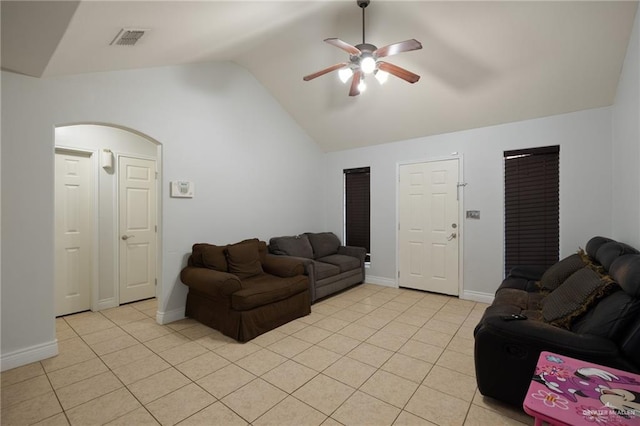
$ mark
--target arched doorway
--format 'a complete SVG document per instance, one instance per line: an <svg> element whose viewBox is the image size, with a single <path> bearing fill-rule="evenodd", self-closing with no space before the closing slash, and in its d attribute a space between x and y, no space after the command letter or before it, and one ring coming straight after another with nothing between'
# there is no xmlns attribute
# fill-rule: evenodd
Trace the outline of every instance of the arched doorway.
<svg viewBox="0 0 640 426"><path fill-rule="evenodd" d="M161 296L161 201L161 144L153 139L134 130L108 124L89 123L59 126L55 128L56 169L56 316L89 309L96 311L147 298ZM88 158L89 176L84 183L90 190L89 201L77 204L73 184L66 188L58 179L59 153L72 157L60 162L70 164L70 174L75 173L74 158ZM89 306L73 306L72 311L60 311L58 299L71 299L84 292L90 292ZM71 244L59 244L68 234L79 231L80 223L86 223L84 247ZM59 194L70 195L67 199L59 200ZM83 263L83 259L89 259L89 267ZM84 214L84 222L79 221Z"/></svg>

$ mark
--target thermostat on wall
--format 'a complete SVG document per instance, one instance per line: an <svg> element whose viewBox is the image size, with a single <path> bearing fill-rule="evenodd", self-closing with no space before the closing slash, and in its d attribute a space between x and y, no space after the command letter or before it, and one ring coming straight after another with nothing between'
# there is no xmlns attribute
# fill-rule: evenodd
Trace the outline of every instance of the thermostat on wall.
<svg viewBox="0 0 640 426"><path fill-rule="evenodd" d="M194 195L194 183L187 181L173 181L170 185L170 196L176 198L192 198Z"/></svg>

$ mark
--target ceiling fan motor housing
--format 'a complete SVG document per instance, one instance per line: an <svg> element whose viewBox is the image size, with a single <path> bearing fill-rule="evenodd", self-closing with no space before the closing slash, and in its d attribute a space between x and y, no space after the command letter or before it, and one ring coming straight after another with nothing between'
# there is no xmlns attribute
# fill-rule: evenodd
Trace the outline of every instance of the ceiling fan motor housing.
<svg viewBox="0 0 640 426"><path fill-rule="evenodd" d="M370 0L357 0L357 5L362 8L366 8L370 3Z"/></svg>

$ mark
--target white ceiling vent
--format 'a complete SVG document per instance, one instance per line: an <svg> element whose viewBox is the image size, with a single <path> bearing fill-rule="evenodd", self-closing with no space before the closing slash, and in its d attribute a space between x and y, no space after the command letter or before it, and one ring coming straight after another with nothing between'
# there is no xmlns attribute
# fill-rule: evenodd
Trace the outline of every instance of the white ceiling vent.
<svg viewBox="0 0 640 426"><path fill-rule="evenodd" d="M136 44L145 33L148 30L142 29L130 29L123 28L119 32L109 45L114 45L132 46Z"/></svg>

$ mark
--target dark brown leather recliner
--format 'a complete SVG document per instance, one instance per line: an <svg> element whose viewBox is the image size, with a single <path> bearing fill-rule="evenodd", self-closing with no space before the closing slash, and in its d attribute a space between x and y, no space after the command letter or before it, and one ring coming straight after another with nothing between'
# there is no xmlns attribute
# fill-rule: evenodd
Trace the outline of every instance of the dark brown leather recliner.
<svg viewBox="0 0 640 426"><path fill-rule="evenodd" d="M547 351L635 373L640 372L640 254L633 247L602 237L593 237L587 245L585 253L571 255L545 271L534 268L514 268L498 289L494 300L475 329L475 368L479 391L484 395L521 407L532 378L541 351ZM593 271L604 284L590 293L586 289L595 281ZM578 293L589 293L589 297L576 301ZM511 319L513 314L526 316L526 319Z"/></svg>

